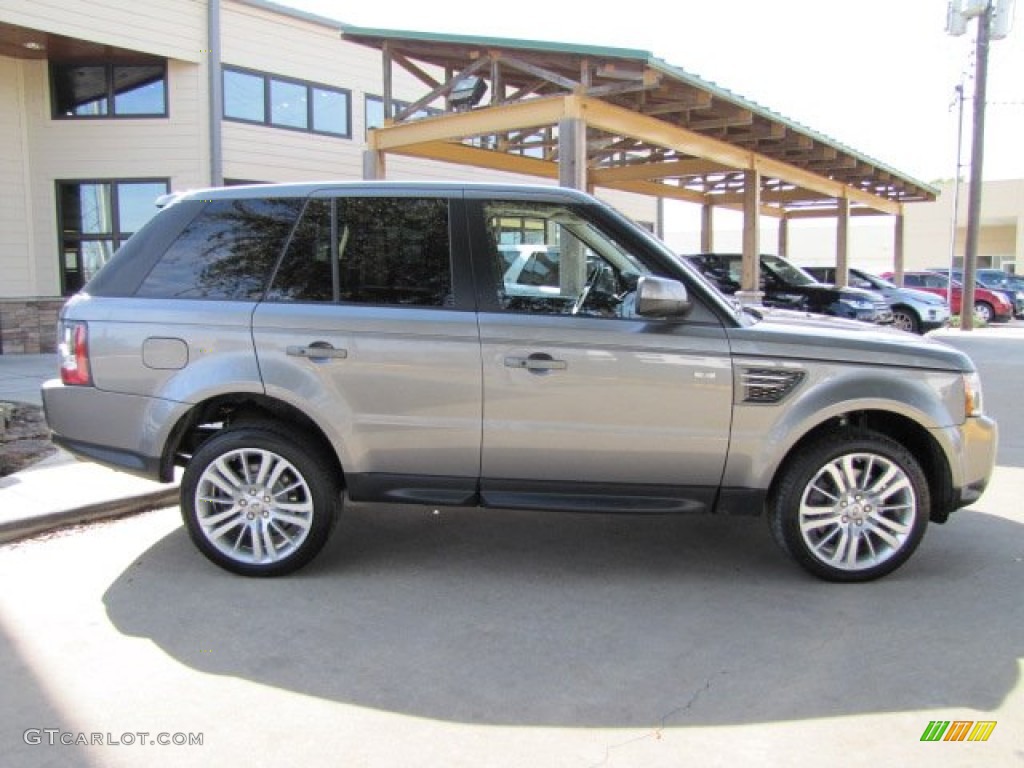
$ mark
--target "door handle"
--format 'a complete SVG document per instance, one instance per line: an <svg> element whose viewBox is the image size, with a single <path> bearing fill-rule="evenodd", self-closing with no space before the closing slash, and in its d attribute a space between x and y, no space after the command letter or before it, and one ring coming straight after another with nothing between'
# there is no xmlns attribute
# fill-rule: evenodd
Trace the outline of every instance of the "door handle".
<svg viewBox="0 0 1024 768"><path fill-rule="evenodd" d="M343 359L347 358L347 350L343 348L335 348L327 342L315 342L307 346L290 345L286 349L286 354L290 356L302 357L313 360L338 359Z"/></svg>
<svg viewBox="0 0 1024 768"><path fill-rule="evenodd" d="M517 369L524 369L534 373L544 373L559 370L566 370L569 364L563 360L558 360L545 353L535 353L526 357L516 356L507 356L504 361L504 366Z"/></svg>

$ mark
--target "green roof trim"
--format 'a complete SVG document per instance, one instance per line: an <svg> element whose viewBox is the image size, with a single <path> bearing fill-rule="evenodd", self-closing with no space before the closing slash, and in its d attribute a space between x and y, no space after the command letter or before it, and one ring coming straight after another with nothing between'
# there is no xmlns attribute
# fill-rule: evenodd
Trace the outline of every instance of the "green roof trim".
<svg viewBox="0 0 1024 768"><path fill-rule="evenodd" d="M572 44L545 41L422 32L415 31L363 28L342 23L341 27L343 35L355 37L378 38L386 38L424 42L457 44L475 46L537 51L565 54L646 61L650 60L653 54L645 50Z"/></svg>

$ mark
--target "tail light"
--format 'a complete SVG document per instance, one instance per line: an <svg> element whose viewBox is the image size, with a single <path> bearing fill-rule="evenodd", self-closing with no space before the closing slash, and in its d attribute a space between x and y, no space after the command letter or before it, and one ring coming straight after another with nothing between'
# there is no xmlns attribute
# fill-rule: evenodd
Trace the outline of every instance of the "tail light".
<svg viewBox="0 0 1024 768"><path fill-rule="evenodd" d="M59 348L61 381L67 385L92 385L88 353L88 336L87 325L83 322L64 322L62 326Z"/></svg>

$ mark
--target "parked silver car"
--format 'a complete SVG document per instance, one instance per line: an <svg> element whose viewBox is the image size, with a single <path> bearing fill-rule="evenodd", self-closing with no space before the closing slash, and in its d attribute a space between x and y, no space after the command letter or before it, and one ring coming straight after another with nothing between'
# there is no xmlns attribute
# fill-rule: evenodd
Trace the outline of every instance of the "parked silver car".
<svg viewBox="0 0 1024 768"><path fill-rule="evenodd" d="M949 308L942 298L930 293L909 288L902 288L889 281L856 268L848 269L849 285L878 292L889 302L892 310L894 326L905 331L922 334L946 325L949 319ZM822 282L835 283L836 268L816 266L803 269Z"/></svg>
<svg viewBox="0 0 1024 768"><path fill-rule="evenodd" d="M261 577L286 573L303 566L323 548L343 500L645 514L704 512L766 516L777 543L812 574L836 581L863 581L887 574L908 560L928 526L980 497L992 472L997 426L983 413L979 378L968 356L947 346L841 319L778 310L750 311L735 307L648 233L587 195L558 188L449 184L340 183L240 187L183 194L153 218L63 310L61 318L61 377L43 385L46 413L56 442L78 455L167 482L182 465L181 510L190 537L205 556L230 571ZM540 292L510 291L508 247L530 237L558 254Z"/></svg>

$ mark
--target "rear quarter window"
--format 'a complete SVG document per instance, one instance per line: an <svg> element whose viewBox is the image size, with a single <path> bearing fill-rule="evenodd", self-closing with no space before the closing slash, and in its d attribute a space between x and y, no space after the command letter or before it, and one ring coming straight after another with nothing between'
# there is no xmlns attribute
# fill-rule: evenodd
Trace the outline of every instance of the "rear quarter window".
<svg viewBox="0 0 1024 768"><path fill-rule="evenodd" d="M170 246L143 281L136 295L143 297L239 300L257 300L261 297L271 273L291 232L303 202L296 198L272 198L266 199L222 200L211 201Z"/></svg>

